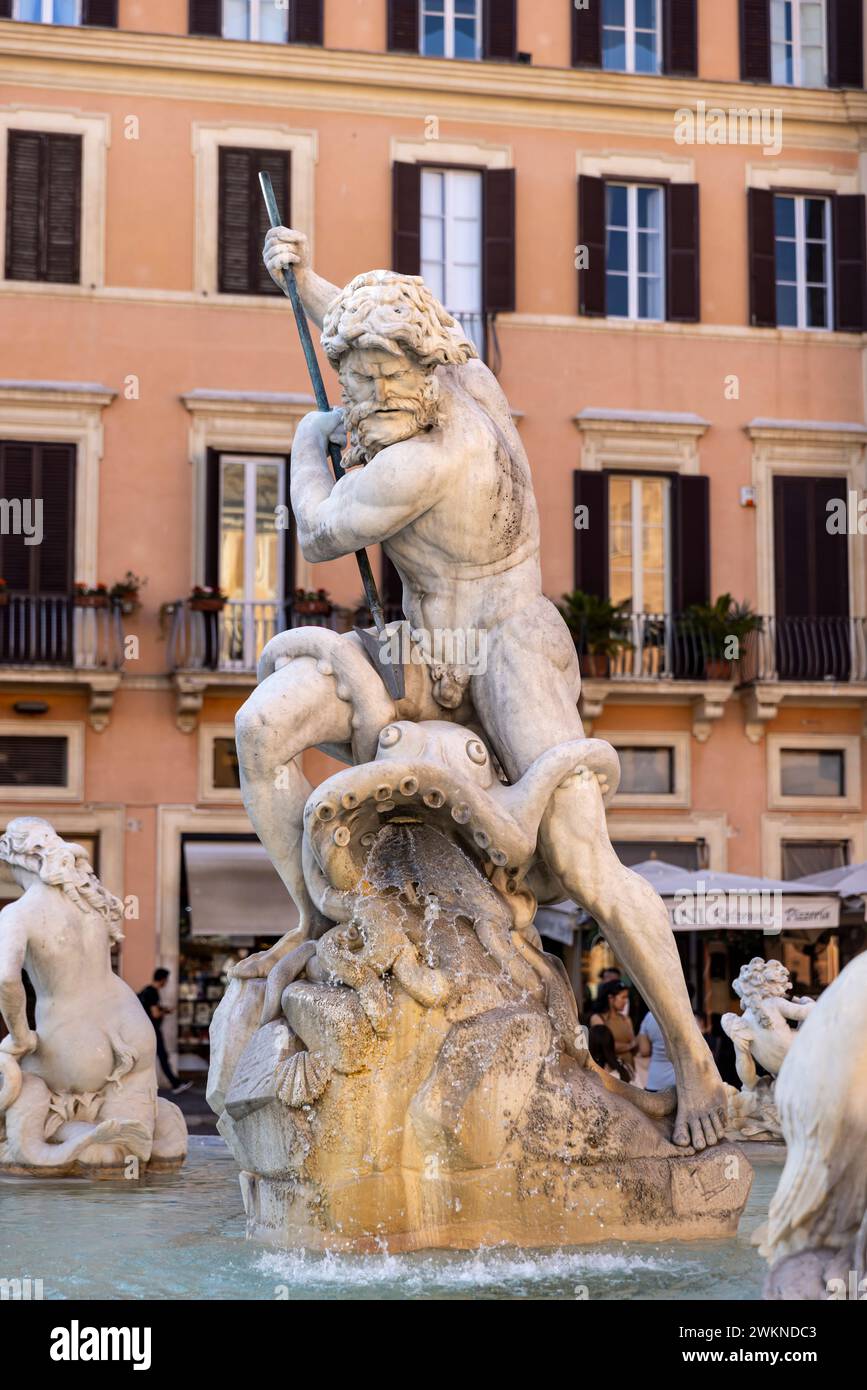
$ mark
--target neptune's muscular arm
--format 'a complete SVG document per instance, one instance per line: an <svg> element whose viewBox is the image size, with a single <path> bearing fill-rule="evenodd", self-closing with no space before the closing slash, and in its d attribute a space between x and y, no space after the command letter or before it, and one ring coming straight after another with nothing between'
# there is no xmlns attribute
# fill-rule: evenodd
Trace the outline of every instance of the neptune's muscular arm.
<svg viewBox="0 0 867 1390"><path fill-rule="evenodd" d="M36 1038L27 1025L26 996L22 979L22 973L27 947L27 932L24 920L16 904L9 904L0 915L0 1013L11 1035L2 1044L2 1050L17 1056L33 1051L36 1045Z"/></svg>
<svg viewBox="0 0 867 1390"><path fill-rule="evenodd" d="M352 470L335 483L331 474L326 451L329 436L342 425L342 411L313 412L302 421L293 440L291 475L291 498L301 548L306 560L316 563L333 560L389 538L429 510L445 493L451 472L448 459L432 440L424 436L383 449L365 467Z"/></svg>

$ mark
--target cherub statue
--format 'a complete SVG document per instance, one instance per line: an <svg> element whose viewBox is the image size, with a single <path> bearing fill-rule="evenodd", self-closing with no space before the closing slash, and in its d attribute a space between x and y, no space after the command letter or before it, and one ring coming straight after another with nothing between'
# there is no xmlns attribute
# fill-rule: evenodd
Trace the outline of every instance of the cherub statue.
<svg viewBox="0 0 867 1390"><path fill-rule="evenodd" d="M778 961L756 957L741 967L738 978L733 984L734 991L742 1001L742 1014L725 1013L721 1021L723 1029L731 1039L735 1047L737 1072L746 1090L755 1090L758 1084L757 1063L773 1077L777 1076L795 1035L790 1023L800 1024L808 1015L816 1002L809 998L785 998L791 986L789 971Z"/></svg>
<svg viewBox="0 0 867 1390"><path fill-rule="evenodd" d="M0 1045L0 1168L37 1172L78 1171L93 1167L117 1167L131 1155L141 1161L181 1162L186 1154L186 1126L177 1107L157 1097L154 1030L132 989L111 970L111 945L122 940L123 904L98 881L82 846L64 841L44 819L23 816L12 821L0 839L0 862L24 892L0 913L0 1013L9 1032ZM29 1027L22 971L26 971L36 994L36 1031Z"/></svg>
<svg viewBox="0 0 867 1390"><path fill-rule="evenodd" d="M275 279L292 264L307 315L323 329L322 345L343 386L344 409L311 413L300 424L293 440L291 499L305 559L318 564L381 543L403 580L403 607L424 659L407 667L407 697L395 703L383 687L374 706L361 700L352 670L369 664L357 635L318 637L312 629L279 635L262 654L259 686L236 717L236 732L244 801L251 821L300 911L301 929L234 971L241 977L263 976L301 940L320 936L334 924L314 903L302 866L303 814L311 789L300 767L300 754L315 746L355 764L372 759L380 730L394 721L450 720L482 730L508 782L517 783L536 760L559 745L585 739L578 708L580 676L575 646L560 613L542 592L539 523L529 464L507 401L494 375L420 278L381 270L360 275L342 290L312 272L305 235L281 227L268 234L264 259ZM615 791L619 765L612 749L598 746L558 781L542 818L533 888L539 900L571 896L604 925L606 938L661 1023L677 1073L678 1107L674 1143L699 1149L716 1144L724 1131L725 1095L710 1054L695 1023L666 909L649 884L621 864L607 834L603 798ZM486 660L472 666L431 657L436 632L484 633ZM335 484L326 456L329 441L349 433L348 473Z"/></svg>

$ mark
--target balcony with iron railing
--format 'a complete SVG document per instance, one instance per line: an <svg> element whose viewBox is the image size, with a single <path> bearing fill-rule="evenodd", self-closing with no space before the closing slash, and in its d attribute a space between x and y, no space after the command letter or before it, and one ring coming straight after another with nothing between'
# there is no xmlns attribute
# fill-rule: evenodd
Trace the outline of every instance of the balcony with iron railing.
<svg viewBox="0 0 867 1390"><path fill-rule="evenodd" d="M90 723L98 731L104 729L110 716L114 694L120 682L120 672L124 657L124 636L120 606L109 601L84 602L74 594L39 594L7 590L0 592L0 685L19 690L40 686L83 687L88 691Z"/></svg>
<svg viewBox="0 0 867 1390"><path fill-rule="evenodd" d="M190 599L171 605L171 621L168 639L168 666L172 672L207 672L241 675L254 675L261 651L272 638L286 629L314 625L341 632L346 626L344 610L328 605L328 611L316 613L290 599L285 601L229 601L209 607Z"/></svg>

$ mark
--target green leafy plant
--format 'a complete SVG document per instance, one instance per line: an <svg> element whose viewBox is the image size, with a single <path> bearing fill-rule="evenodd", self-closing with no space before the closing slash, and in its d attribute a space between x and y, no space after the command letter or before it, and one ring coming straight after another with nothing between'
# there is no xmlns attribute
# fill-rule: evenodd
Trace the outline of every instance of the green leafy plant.
<svg viewBox="0 0 867 1390"><path fill-rule="evenodd" d="M626 603L615 604L610 600L578 590L563 595L559 609L572 635L579 653L585 653L592 656L611 657L629 646L627 608Z"/></svg>
<svg viewBox="0 0 867 1390"><path fill-rule="evenodd" d="M699 639L706 661L727 661L731 659L726 650L726 644L733 637L737 639L739 652L744 639L752 632L762 630L762 618L756 614L748 602L736 602L730 593L723 593L712 603L690 605L686 610L681 621L683 635Z"/></svg>

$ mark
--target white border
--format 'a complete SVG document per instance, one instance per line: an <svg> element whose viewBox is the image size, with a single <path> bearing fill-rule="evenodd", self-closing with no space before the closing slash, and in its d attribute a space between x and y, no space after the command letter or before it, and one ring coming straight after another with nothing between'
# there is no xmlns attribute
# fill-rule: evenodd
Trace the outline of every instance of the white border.
<svg viewBox="0 0 867 1390"><path fill-rule="evenodd" d="M213 749L215 741L219 738L235 738L234 724L200 724L198 731L198 801L204 803L238 804L242 802L242 794L240 789L216 788L213 782Z"/></svg>

